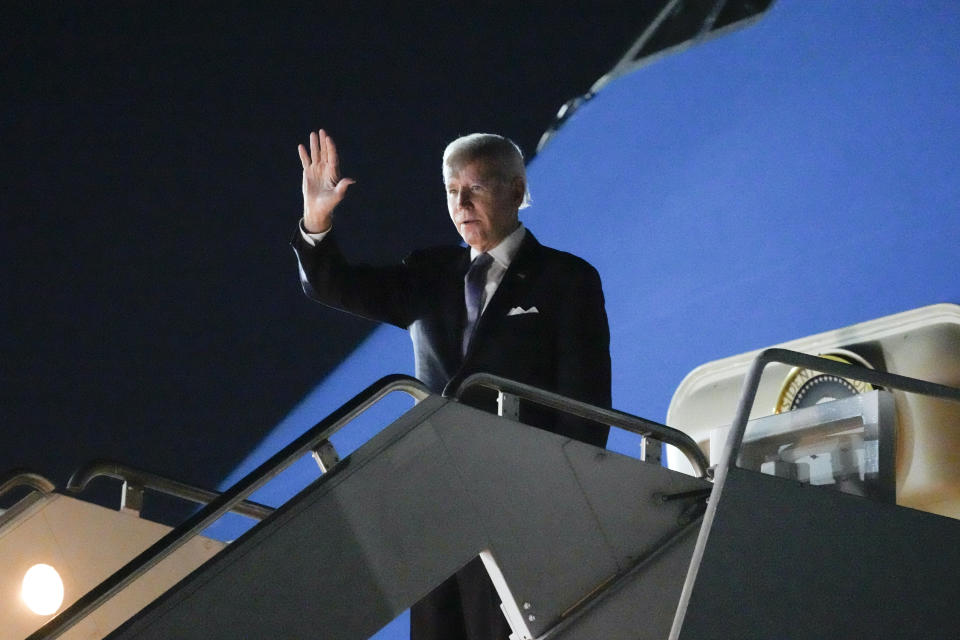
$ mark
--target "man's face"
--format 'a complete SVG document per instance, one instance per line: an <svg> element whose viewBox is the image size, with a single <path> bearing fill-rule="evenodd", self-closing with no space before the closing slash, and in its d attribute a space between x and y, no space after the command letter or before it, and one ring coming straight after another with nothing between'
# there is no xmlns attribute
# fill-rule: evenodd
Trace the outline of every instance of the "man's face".
<svg viewBox="0 0 960 640"><path fill-rule="evenodd" d="M508 182L503 180L490 170L488 161L476 160L455 168L446 167L444 171L448 211L457 230L467 244L478 251L485 252L493 248L515 229L518 223L518 209L522 201L525 187L522 178L517 177Z"/></svg>

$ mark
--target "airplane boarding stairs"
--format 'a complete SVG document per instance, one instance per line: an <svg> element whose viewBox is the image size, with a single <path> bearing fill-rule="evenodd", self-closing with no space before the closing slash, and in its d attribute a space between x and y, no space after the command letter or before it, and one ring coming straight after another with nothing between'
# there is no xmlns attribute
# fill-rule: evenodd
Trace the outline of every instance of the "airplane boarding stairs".
<svg viewBox="0 0 960 640"><path fill-rule="evenodd" d="M330 434L384 394L400 389L419 397L419 403L344 460L322 459L323 476L110 634L110 639L327 638L346 640L369 637L464 564L480 555L498 590L515 638L584 639L670 638L955 637L960 619L960 521L741 469L734 464L752 399L750 380L714 482L607 451L471 408L453 399L427 394L417 382L397 375L376 384L322 422L29 637L53 638L256 489L296 457L324 448ZM702 454L677 431L616 412L600 410L510 382L482 376L472 384L490 385L576 413L644 431L685 449L700 474L706 472ZM758 359L756 376L770 360L817 367L897 388L960 401L960 390L771 349Z"/></svg>

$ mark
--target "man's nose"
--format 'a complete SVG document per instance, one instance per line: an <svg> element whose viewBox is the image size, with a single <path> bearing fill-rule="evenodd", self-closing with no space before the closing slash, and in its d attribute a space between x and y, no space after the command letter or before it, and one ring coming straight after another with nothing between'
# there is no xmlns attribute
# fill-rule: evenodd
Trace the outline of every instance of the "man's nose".
<svg viewBox="0 0 960 640"><path fill-rule="evenodd" d="M459 206L464 206L470 203L470 191L467 189L460 189L457 194L457 202Z"/></svg>

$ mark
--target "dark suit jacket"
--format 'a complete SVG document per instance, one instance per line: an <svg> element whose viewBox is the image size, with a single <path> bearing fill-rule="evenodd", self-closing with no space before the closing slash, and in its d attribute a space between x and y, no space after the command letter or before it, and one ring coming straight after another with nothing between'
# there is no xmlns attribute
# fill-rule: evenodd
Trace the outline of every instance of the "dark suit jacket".
<svg viewBox="0 0 960 640"><path fill-rule="evenodd" d="M589 263L571 254L545 247L528 230L519 250L478 322L467 354L461 357L461 340L465 319L464 276L469 265L469 248L455 246L434 248L411 253L400 265L381 267L350 264L341 253L333 232L314 247L305 242L298 230L291 242L299 260L302 286L309 298L372 320L389 323L409 330L415 352L416 376L435 392L452 391L471 373L485 372L509 378L603 407L610 406L609 332L599 274ZM521 405L520 421L604 447L609 427L558 415L531 405ZM463 400L481 408L495 410L495 395L480 391ZM507 315L516 306L526 310L536 306L537 313Z"/></svg>

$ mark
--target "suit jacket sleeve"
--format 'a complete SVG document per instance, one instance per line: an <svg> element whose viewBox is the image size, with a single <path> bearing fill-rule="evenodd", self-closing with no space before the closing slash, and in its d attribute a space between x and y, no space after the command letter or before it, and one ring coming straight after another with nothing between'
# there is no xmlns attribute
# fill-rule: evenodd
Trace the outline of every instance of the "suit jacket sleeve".
<svg viewBox="0 0 960 640"><path fill-rule="evenodd" d="M306 242L298 230L290 242L298 258L301 285L305 294L311 299L374 321L387 323L406 329L416 317L416 278L405 265L385 266L353 265L349 263L342 254L333 231L320 242L313 246Z"/></svg>

